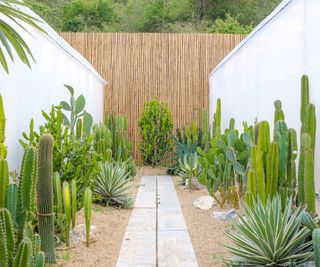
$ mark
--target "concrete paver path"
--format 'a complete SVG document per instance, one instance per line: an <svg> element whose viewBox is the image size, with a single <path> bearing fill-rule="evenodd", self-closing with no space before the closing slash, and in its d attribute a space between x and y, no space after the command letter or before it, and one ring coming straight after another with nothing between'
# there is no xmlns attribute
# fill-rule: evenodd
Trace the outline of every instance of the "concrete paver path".
<svg viewBox="0 0 320 267"><path fill-rule="evenodd" d="M116 267L199 267L193 248L179 202L171 176L143 176L141 182L132 214L128 224Z"/></svg>

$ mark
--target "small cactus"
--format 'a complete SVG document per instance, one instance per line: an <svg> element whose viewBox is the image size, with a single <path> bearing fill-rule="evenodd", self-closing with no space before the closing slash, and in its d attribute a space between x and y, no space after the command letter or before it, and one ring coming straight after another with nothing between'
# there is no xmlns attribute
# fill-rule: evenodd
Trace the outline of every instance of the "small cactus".
<svg viewBox="0 0 320 267"><path fill-rule="evenodd" d="M71 214L71 200L69 184L66 182L64 182L63 185L63 201L64 205L65 223L65 230L66 246L69 247L70 245L70 232Z"/></svg>
<svg viewBox="0 0 320 267"><path fill-rule="evenodd" d="M72 180L71 185L71 195L72 193L71 206L72 222L72 228L74 228L76 224L76 219L77 203L77 187L76 180Z"/></svg>
<svg viewBox="0 0 320 267"><path fill-rule="evenodd" d="M9 185L9 176L8 165L7 160L0 158L0 208L4 208L5 206L5 197L7 189Z"/></svg>
<svg viewBox="0 0 320 267"><path fill-rule="evenodd" d="M276 100L274 103L275 110L274 115L274 124L275 124L280 120L284 121L285 119L284 113L282 109L282 104L280 100Z"/></svg>
<svg viewBox="0 0 320 267"><path fill-rule="evenodd" d="M46 261L49 263L56 263L54 240L54 223L53 200L53 194L52 175L53 169L53 138L50 134L45 134L40 137L39 146L39 168L38 173L39 177L38 181L37 194L38 222L39 232L41 239L41 243L42 250L46 256Z"/></svg>
<svg viewBox="0 0 320 267"><path fill-rule="evenodd" d="M89 246L90 240L90 230L91 220L91 216L92 210L91 212L92 206L92 193L90 189L89 188L85 190L84 197L84 207L85 211L86 227L86 245Z"/></svg>
<svg viewBox="0 0 320 267"><path fill-rule="evenodd" d="M214 115L213 125L212 130L212 135L215 136L219 136L221 132L221 101L218 97L216 104L216 111Z"/></svg>

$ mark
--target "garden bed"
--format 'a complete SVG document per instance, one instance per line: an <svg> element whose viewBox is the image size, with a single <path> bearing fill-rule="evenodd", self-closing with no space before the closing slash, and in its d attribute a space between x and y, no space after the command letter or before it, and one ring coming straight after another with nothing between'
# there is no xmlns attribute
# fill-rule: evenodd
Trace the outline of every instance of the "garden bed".
<svg viewBox="0 0 320 267"><path fill-rule="evenodd" d="M217 206L207 211L198 209L192 204L196 199L202 196L207 196L208 194L205 189L191 191L180 184L181 177L174 177L174 180L178 196L183 212L184 217L187 225L192 243L197 256L198 262L201 267L223 266L223 258L228 255L227 249L223 245L232 244L229 238L225 235L225 231L231 230L231 225L229 221L224 221L211 217L213 210L218 210ZM228 205L225 205L227 210Z"/></svg>

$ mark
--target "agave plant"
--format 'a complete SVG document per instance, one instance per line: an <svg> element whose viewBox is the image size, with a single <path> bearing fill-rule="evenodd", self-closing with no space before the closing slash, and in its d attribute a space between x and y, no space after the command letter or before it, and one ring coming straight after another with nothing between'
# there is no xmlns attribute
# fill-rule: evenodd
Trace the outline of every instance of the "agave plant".
<svg viewBox="0 0 320 267"><path fill-rule="evenodd" d="M123 207L127 207L131 201L128 191L130 187L130 172L124 164L115 162L107 163L109 162L100 163L100 168L101 170L97 178L94 182L94 187L93 192L98 199L102 199L107 205L118 205Z"/></svg>
<svg viewBox="0 0 320 267"><path fill-rule="evenodd" d="M179 169L178 175L182 178L183 182L187 182L190 187L192 187L193 181L193 179L198 177L200 174L200 170L201 166L199 162L197 153L193 153L193 154L186 155L182 158L184 159L179 159L179 165L180 171Z"/></svg>
<svg viewBox="0 0 320 267"><path fill-rule="evenodd" d="M244 216L238 221L233 222L236 231L227 234L238 247L228 247L230 252L236 256L227 260L228 266L301 266L312 259L313 255L312 251L313 249L312 242L308 239L310 235L310 230L304 226L302 228L302 219L305 209L301 208L292 209L292 200L287 201L284 211L282 211L281 202L281 198L278 196L272 200L268 199L265 206L259 198L254 204L252 208L246 206L244 210Z"/></svg>

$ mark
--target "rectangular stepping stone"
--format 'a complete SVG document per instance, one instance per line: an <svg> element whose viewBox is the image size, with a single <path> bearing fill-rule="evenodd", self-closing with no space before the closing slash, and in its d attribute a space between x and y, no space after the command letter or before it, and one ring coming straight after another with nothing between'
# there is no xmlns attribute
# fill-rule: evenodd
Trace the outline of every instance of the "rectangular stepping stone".
<svg viewBox="0 0 320 267"><path fill-rule="evenodd" d="M171 176L143 176L141 182L136 199L136 201L126 231L117 263L116 267L198 267L197 261L182 212L177 194L176 193Z"/></svg>

